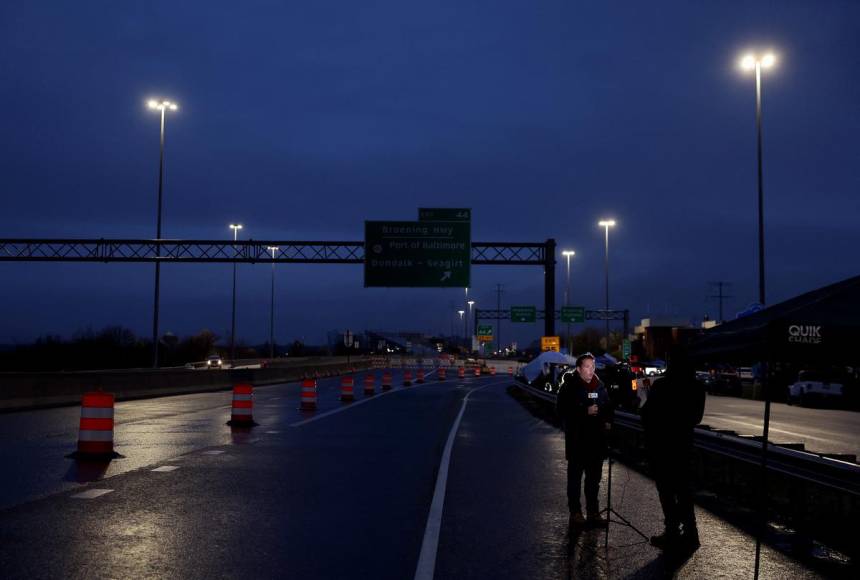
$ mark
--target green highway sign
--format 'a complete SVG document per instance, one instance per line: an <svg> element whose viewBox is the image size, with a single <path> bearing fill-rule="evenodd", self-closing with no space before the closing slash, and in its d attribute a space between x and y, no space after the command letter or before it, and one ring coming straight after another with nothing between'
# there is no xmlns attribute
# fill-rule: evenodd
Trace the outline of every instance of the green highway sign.
<svg viewBox="0 0 860 580"><path fill-rule="evenodd" d="M622 345L622 358L626 360L630 358L631 352L631 343L629 339L624 339Z"/></svg>
<svg viewBox="0 0 860 580"><path fill-rule="evenodd" d="M493 336L493 326L489 325L477 325L477 335L480 341L488 341L492 340Z"/></svg>
<svg viewBox="0 0 860 580"><path fill-rule="evenodd" d="M561 321L567 323L581 323L585 321L585 308L581 306L563 306L561 309Z"/></svg>
<svg viewBox="0 0 860 580"><path fill-rule="evenodd" d="M419 221L442 221L471 222L471 208L419 208Z"/></svg>
<svg viewBox="0 0 860 580"><path fill-rule="evenodd" d="M365 221L364 287L453 287L464 288L470 286L471 244L470 222L444 221L434 222L392 221Z"/></svg>
<svg viewBox="0 0 860 580"><path fill-rule="evenodd" d="M511 321L519 323L530 323L536 321L536 307L532 306L511 306L510 313Z"/></svg>

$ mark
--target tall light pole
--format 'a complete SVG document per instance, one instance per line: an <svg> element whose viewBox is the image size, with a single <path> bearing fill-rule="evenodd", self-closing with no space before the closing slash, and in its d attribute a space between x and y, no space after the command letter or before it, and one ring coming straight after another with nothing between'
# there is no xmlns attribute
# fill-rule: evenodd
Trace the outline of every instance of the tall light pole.
<svg viewBox="0 0 860 580"><path fill-rule="evenodd" d="M267 248L272 254L271 285L271 296L270 319L270 347L269 358L274 359L274 309L275 275L275 259L276 253L280 248L276 246L268 246Z"/></svg>
<svg viewBox="0 0 860 580"><path fill-rule="evenodd" d="M570 306L570 258L575 255L575 251L571 250L563 250L562 255L566 257L567 265L567 273L565 295L564 302L565 306ZM568 353L572 355L572 340L570 332L570 323L568 320L566 329L568 340Z"/></svg>
<svg viewBox="0 0 860 580"><path fill-rule="evenodd" d="M762 55L750 54L745 55L740 62L741 68L747 71L755 70L756 82L756 118L757 140L757 175L758 197L758 223L759 301L761 305L765 306L765 270L763 196L762 155L762 101L761 72L763 68L772 68L777 60L773 53L767 53Z"/></svg>
<svg viewBox="0 0 860 580"><path fill-rule="evenodd" d="M598 225L605 228L605 321L606 343L606 351L609 352L610 331L609 330L609 265L609 228L615 226L616 222L613 220L601 220Z"/></svg>
<svg viewBox="0 0 860 580"><path fill-rule="evenodd" d="M158 100L152 99L147 102L149 109L160 111L160 150L157 207L157 217L156 240L161 240L162 224L163 177L165 141L165 118L167 110L175 111L179 108L176 103L166 100ZM152 338L153 346L153 368L158 368L159 364L158 342L159 326L160 282L160 261L156 259L155 269L154 305ZM160 257L160 245L156 244L156 257Z"/></svg>
<svg viewBox="0 0 860 580"><path fill-rule="evenodd" d="M236 323L236 296L237 274L237 264L234 260L233 265L233 280L232 303L231 341L231 368L235 359L235 345ZM234 238L234 244L237 240L238 236L238 231L244 227L240 224L229 224L229 228L233 230ZM235 245L234 247L234 254L235 252Z"/></svg>
<svg viewBox="0 0 860 580"><path fill-rule="evenodd" d="M466 324L468 330L469 327L469 321L472 317L472 309L475 303L475 300L469 300L467 303L469 307L469 317ZM471 333L467 331L467 339L468 343L467 347L471 353L472 341L472 335L476 328L472 328L472 332Z"/></svg>
<svg viewBox="0 0 860 580"><path fill-rule="evenodd" d="M464 319L465 310L458 310L457 313L459 314L461 322L464 322L464 341L468 341L468 332Z"/></svg>

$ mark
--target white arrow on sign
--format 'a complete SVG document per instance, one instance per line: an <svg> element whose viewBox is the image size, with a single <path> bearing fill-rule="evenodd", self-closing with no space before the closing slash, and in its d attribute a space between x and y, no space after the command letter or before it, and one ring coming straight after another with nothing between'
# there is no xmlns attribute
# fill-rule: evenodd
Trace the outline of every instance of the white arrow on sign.
<svg viewBox="0 0 860 580"><path fill-rule="evenodd" d="M440 281L444 281L450 279L452 275L452 272L450 271L445 271Z"/></svg>

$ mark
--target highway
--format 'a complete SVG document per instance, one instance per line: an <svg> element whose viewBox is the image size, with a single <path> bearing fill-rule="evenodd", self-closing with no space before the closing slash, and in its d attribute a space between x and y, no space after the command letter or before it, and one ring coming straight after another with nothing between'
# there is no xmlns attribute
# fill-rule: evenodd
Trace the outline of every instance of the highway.
<svg viewBox="0 0 860 580"><path fill-rule="evenodd" d="M426 384L403 387L401 371L394 371L395 389L381 395L377 370L377 395L365 398L357 387L357 403L339 402L339 378L321 379L317 412L298 411L299 391L297 383L256 388L255 428L228 428L230 392L190 395L120 403L116 410L116 450L124 456L101 468L63 457L75 448L78 407L3 414L2 459L7 467L0 490L0 565L4 578L110 578L135 577L230 578L516 579L662 577L667 567L660 553L628 528L611 524L608 551L602 551L603 530L571 531L568 526L562 433L524 408L508 391L510 380L503 376L440 381L431 373ZM698 513L704 546L679 570L679 577L752 577L753 538L701 508ZM614 507L650 535L660 530L659 506L651 481L616 463L613 482ZM818 578L816 574L765 546L763 564L764 577Z"/></svg>
<svg viewBox="0 0 860 580"><path fill-rule="evenodd" d="M772 403L769 430L769 440L776 443L805 443L807 452L853 454L860 458L860 413L853 411L792 406L782 403ZM762 435L764 402L725 396L709 395L706 401L705 415L702 422L714 428L732 430L741 435Z"/></svg>

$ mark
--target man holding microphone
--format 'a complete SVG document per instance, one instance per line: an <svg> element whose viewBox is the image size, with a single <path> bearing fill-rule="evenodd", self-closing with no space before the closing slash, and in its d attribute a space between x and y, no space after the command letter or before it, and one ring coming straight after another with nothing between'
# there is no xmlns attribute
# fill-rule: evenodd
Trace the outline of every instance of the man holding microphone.
<svg viewBox="0 0 860 580"><path fill-rule="evenodd" d="M580 497L582 477L584 473L587 522L591 525L604 527L608 521L600 515L598 496L603 464L608 452L607 440L613 416L613 411L608 394L603 384L595 374L595 363L593 355L587 353L577 357L575 368L562 375L556 407L565 432L565 453L568 464L567 494L572 525L582 526L586 521L581 508Z"/></svg>

